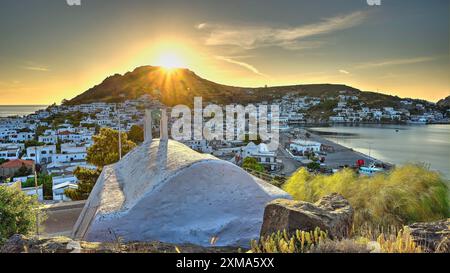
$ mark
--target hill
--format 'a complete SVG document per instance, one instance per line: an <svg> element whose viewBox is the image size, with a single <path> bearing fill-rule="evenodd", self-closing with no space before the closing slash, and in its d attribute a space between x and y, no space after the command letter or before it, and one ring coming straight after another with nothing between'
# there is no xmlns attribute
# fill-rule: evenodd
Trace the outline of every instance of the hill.
<svg viewBox="0 0 450 273"><path fill-rule="evenodd" d="M441 100L437 102L437 106L443 108L450 108L450 96L445 97L447 98Z"/></svg>
<svg viewBox="0 0 450 273"><path fill-rule="evenodd" d="M310 96L321 97L338 96L339 92L345 90L347 95L357 95L370 106L393 106L399 103L400 98L373 92L364 92L349 86L337 84L318 84L283 86L254 88L247 88L223 85L204 79L187 69L181 69L167 70L161 67L149 66L143 66L122 75L116 74L105 79L102 83L91 88L85 92L65 103L69 105L97 102L119 102L128 99L135 99L145 94L157 99L169 106L173 106L179 104L192 105L194 96L202 96L204 101L220 104L240 103L245 104L260 101L271 101L289 93L293 93L299 96Z"/></svg>

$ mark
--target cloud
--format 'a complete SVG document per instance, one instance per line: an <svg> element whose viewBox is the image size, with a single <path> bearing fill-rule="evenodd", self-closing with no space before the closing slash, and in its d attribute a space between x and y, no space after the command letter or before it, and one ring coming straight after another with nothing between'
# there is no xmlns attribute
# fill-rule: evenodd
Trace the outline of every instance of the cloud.
<svg viewBox="0 0 450 273"><path fill-rule="evenodd" d="M33 66L23 66L25 67L21 67L24 69L33 71L46 72L50 71L49 69L45 67Z"/></svg>
<svg viewBox="0 0 450 273"><path fill-rule="evenodd" d="M26 63L25 61L21 67L21 68L26 70L42 72L46 72L50 71L50 69L44 65L38 64L32 61L27 61Z"/></svg>
<svg viewBox="0 0 450 273"><path fill-rule="evenodd" d="M241 66L254 73L258 75L263 77L267 77L266 75L260 72L257 68L250 64L244 62L238 61L228 57L222 56L216 56L217 59L222 60L229 63L234 64Z"/></svg>
<svg viewBox="0 0 450 273"><path fill-rule="evenodd" d="M341 69L339 70L338 71L343 74L350 75L351 73L346 70Z"/></svg>
<svg viewBox="0 0 450 273"><path fill-rule="evenodd" d="M211 46L229 45L236 46L246 49L250 49L268 46L279 46L288 49L298 49L319 47L322 43L317 41L301 41L303 39L325 34L340 30L351 28L362 23L368 17L368 12L358 11L347 15L334 17L325 19L320 22L290 28L260 27L246 27L203 24L201 28L210 30L209 36L205 39L205 44Z"/></svg>
<svg viewBox="0 0 450 273"><path fill-rule="evenodd" d="M391 66L403 65L410 64L414 64L432 61L438 58L436 57L417 57L413 58L397 59L390 60L386 60L384 61L371 63L361 64L355 67L358 68L362 69L369 68L373 68Z"/></svg>
<svg viewBox="0 0 450 273"><path fill-rule="evenodd" d="M202 29L206 27L206 23L201 23L197 25L196 28L198 29Z"/></svg>

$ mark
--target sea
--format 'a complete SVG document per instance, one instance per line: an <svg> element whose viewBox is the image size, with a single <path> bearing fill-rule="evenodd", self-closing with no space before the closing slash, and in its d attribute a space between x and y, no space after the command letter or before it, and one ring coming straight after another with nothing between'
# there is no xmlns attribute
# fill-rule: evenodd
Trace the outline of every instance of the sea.
<svg viewBox="0 0 450 273"><path fill-rule="evenodd" d="M0 117L19 116L24 116L35 112L36 111L47 108L49 106L47 105L0 105Z"/></svg>
<svg viewBox="0 0 450 273"><path fill-rule="evenodd" d="M319 132L322 137L380 160L398 165L402 165L408 163L425 163L430 169L439 171L448 179L450 179L450 125L435 125L364 125L321 127L311 128L314 132Z"/></svg>

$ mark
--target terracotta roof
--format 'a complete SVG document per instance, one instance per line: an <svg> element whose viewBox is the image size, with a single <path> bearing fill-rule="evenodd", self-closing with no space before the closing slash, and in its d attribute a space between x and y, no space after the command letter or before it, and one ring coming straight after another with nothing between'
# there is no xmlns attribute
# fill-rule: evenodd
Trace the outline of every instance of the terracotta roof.
<svg viewBox="0 0 450 273"><path fill-rule="evenodd" d="M30 167L34 166L34 161L30 160L29 160L15 159L17 160L12 160L4 163L0 165L0 168L19 168L23 165Z"/></svg>

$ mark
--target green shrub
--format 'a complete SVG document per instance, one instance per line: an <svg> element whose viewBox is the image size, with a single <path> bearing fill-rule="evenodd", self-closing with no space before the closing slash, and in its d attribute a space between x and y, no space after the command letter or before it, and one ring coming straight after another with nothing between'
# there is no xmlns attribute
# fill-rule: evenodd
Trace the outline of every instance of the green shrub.
<svg viewBox="0 0 450 273"><path fill-rule="evenodd" d="M388 227L393 226L400 227L405 224L416 222L440 220L449 217L449 204L448 189L445 179L437 172L431 171L419 165L405 165L385 174L381 173L371 177L357 175L354 171L347 169L330 176L324 175L313 175L303 168L298 171L284 184L283 189L292 195L294 199L313 202L328 194L336 192L348 199L355 211L354 222L355 228L368 224L372 227Z"/></svg>
<svg viewBox="0 0 450 273"><path fill-rule="evenodd" d="M0 243L6 240L15 234L29 234L36 226L36 213L39 208L39 204L35 196L29 196L14 187L0 186ZM45 216L40 213L40 217Z"/></svg>
<svg viewBox="0 0 450 273"><path fill-rule="evenodd" d="M248 169L254 170L260 172L264 172L265 170L263 165L259 163L258 162L255 158L251 157L246 157L243 162L243 163L242 167Z"/></svg>
<svg viewBox="0 0 450 273"><path fill-rule="evenodd" d="M72 201L81 200L86 200L89 196L90 193L95 185L96 182L101 173L101 169L97 169L93 170L81 167L77 167L74 172L74 174L77 178L79 180L77 189L67 189L64 191L65 195L69 197Z"/></svg>

